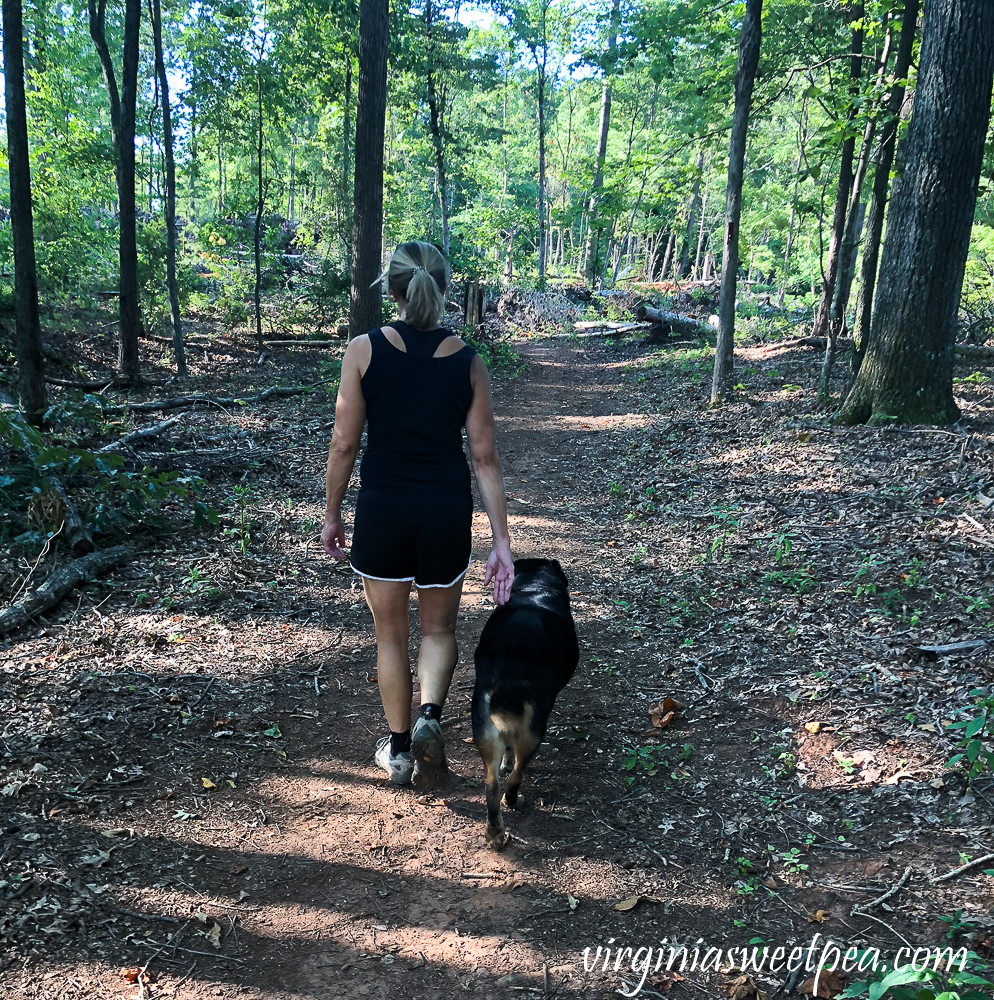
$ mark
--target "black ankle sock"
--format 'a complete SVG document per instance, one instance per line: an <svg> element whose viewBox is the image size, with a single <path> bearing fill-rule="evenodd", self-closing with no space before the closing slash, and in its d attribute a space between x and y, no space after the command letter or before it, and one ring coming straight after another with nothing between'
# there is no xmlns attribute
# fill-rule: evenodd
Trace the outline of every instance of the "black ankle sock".
<svg viewBox="0 0 994 1000"><path fill-rule="evenodd" d="M426 719L440 722L442 713L442 706L432 703L427 703L421 706L421 716Z"/></svg>
<svg viewBox="0 0 994 1000"><path fill-rule="evenodd" d="M397 754L410 752L411 748L411 732L410 729L402 733L390 731L390 749L391 755L396 756Z"/></svg>

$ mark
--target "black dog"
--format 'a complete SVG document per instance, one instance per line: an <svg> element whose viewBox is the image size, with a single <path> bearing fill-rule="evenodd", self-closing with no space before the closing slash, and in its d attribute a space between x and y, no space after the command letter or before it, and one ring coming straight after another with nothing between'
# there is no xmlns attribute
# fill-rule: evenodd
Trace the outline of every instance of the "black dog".
<svg viewBox="0 0 994 1000"><path fill-rule="evenodd" d="M507 806L516 809L523 772L544 737L548 720L557 695L574 675L579 656L577 636L569 605L568 579L557 560L525 559L515 561L515 576L508 602L494 611L485 626L475 654L476 679L472 703L473 740L485 763L487 811L486 843L498 851L506 844L500 809L499 771L506 752L513 754L513 768L507 780L504 796Z"/></svg>

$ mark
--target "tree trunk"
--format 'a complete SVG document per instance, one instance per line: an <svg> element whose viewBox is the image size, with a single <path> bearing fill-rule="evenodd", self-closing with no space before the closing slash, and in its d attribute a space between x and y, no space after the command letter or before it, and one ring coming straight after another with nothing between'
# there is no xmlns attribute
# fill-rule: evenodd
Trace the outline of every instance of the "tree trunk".
<svg viewBox="0 0 994 1000"><path fill-rule="evenodd" d="M257 348L260 354L264 351L261 310L261 243L262 221L264 206L264 166L263 162L264 142L262 63L265 40L265 35L260 45L257 66L257 131L256 136L257 196L253 242L254 256L254 302Z"/></svg>
<svg viewBox="0 0 994 1000"><path fill-rule="evenodd" d="M853 168L856 141L854 135L848 133L842 144L840 157L839 178L836 194L828 258L824 272L822 293L811 336L824 337L829 331L829 320L838 271L840 247L843 239L847 210L854 177ZM850 103L846 118L848 131L857 113L858 81L862 71L862 47L863 41L862 4L843 16L860 18L858 27L853 30L850 66ZM830 336L828 349L829 363L834 344ZM827 392L823 372L821 390L822 397Z"/></svg>
<svg viewBox="0 0 994 1000"><path fill-rule="evenodd" d="M909 129L907 164L895 187L867 353L839 419L846 423L950 423L960 416L951 391L957 314L970 238L989 119L994 65L994 5L984 0L932 0L925 9L915 106Z"/></svg>
<svg viewBox="0 0 994 1000"><path fill-rule="evenodd" d="M344 223L342 229L345 247L344 257L346 270L351 281L352 251L352 235L353 219L349 218L347 205L350 188L350 178L352 154L351 119L352 87L353 72L351 51L346 51L346 69L343 108L342 163L341 204L346 205Z"/></svg>
<svg viewBox="0 0 994 1000"><path fill-rule="evenodd" d="M128 379L137 381L140 377L138 342L141 330L137 269L135 138L141 0L125 0L125 17L121 89L119 93L113 64L106 38L106 0L88 0L89 31L98 53L108 93L112 131L117 153L116 174L119 224L119 369Z"/></svg>
<svg viewBox="0 0 994 1000"><path fill-rule="evenodd" d="M675 233L670 233L667 239L666 246L659 274L660 282L665 281L671 265L676 239Z"/></svg>
<svg viewBox="0 0 994 1000"><path fill-rule="evenodd" d="M20 407L28 421L37 426L42 424L46 405L33 231L30 169L24 84L22 11L21 0L3 0L2 10L6 121L11 222L14 260L16 350Z"/></svg>
<svg viewBox="0 0 994 1000"><path fill-rule="evenodd" d="M196 63L195 59L191 58L191 81L190 92L191 110L190 133L190 202L189 209L191 222L197 219L197 184L199 171L198 158L198 134L197 111L197 86Z"/></svg>
<svg viewBox="0 0 994 1000"><path fill-rule="evenodd" d="M603 174L609 133L612 96L613 57L616 49L618 28L620 21L620 0L613 0L611 12L611 28L608 36L607 51L608 61L611 65L605 68L603 81L595 172L588 207L588 217L589 223L584 260L584 277L587 283L592 285L596 279L598 271L598 259L601 230L598 224L598 211L603 185Z"/></svg>
<svg viewBox="0 0 994 1000"><path fill-rule="evenodd" d="M688 217L685 237L680 257L680 276L683 280L689 277L693 266L690 259L690 255L697 226L697 218L701 208L701 185L704 167L704 151L703 146L698 155L695 167L695 177Z"/></svg>
<svg viewBox="0 0 994 1000"><path fill-rule="evenodd" d="M545 131L546 69L547 48L544 29L547 10L544 0L542 0L543 36L543 54L538 73L539 178L538 201L539 235L538 278L540 288L544 286L546 267L547 239L546 212L546 139Z"/></svg>
<svg viewBox="0 0 994 1000"><path fill-rule="evenodd" d="M906 0L902 23L900 42L894 68L894 82L887 99L879 143L873 186L867 217L866 230L861 267L857 313L854 326L853 376L858 372L869 339L872 309L884 219L901 111L906 96L906 81L911 62L919 12L919 0Z"/></svg>
<svg viewBox="0 0 994 1000"><path fill-rule="evenodd" d="M143 333L140 312L138 275L135 191L135 130L137 103L137 77L139 58L139 35L141 12L141 0L125 0L125 20L122 71L119 203L120 226L119 347L119 371L136 382L140 377L139 338Z"/></svg>
<svg viewBox="0 0 994 1000"><path fill-rule="evenodd" d="M186 376L186 368L176 269L177 255L176 208L176 190L171 113L167 75L164 63L162 44L160 0L149 0L149 10L152 27L156 74L158 78L161 94L163 137L163 151L165 162L165 197L164 201L166 234L167 291L171 314L173 346L178 375Z"/></svg>
<svg viewBox="0 0 994 1000"><path fill-rule="evenodd" d="M289 181L288 204L287 218L291 223L295 218L295 205L296 141L296 132L291 137L291 145L289 169Z"/></svg>
<svg viewBox="0 0 994 1000"><path fill-rule="evenodd" d="M865 214L865 206L861 201L861 193L875 134L878 109L874 109L865 124L856 168L852 182L843 235L840 245L836 280L830 313L827 346L820 381L820 396L825 399L829 398L831 374L837 340L847 332L845 316L849 301L855 268L856 252ZM881 89L889 57L893 33L886 27L889 14L885 12L883 28L885 39L877 73L877 89Z"/></svg>
<svg viewBox="0 0 994 1000"><path fill-rule="evenodd" d="M706 219L710 188L710 171L705 186L701 207L699 231L695 257L692 274L694 278L699 278L701 274L702 262L702 256L704 252L706 240Z"/></svg>
<svg viewBox="0 0 994 1000"><path fill-rule="evenodd" d="M443 250L443 254L447 257L449 253L449 215L446 191L447 186L444 149L444 99L440 100L438 83L434 61L435 51L433 41L434 11L431 0L427 0L425 9L426 31L428 46L428 65L426 79L430 129L433 146L439 202Z"/></svg>
<svg viewBox="0 0 994 1000"><path fill-rule="evenodd" d="M630 268L633 257L632 244L630 238L635 220L643 202L651 160L648 155L655 117L655 113L658 95L658 82L654 88L649 114L644 150L645 161L637 197L632 208L622 244L627 249ZM617 283L621 259L619 255L613 274L612 285Z"/></svg>
<svg viewBox="0 0 994 1000"><path fill-rule="evenodd" d="M748 0L740 35L738 65L735 80L735 102L732 125L726 198L725 230L719 312L719 324L712 384L711 403L716 404L726 400L732 384L735 306L739 260L739 229L741 214L743 175L750 108L761 44L762 0Z"/></svg>
<svg viewBox="0 0 994 1000"><path fill-rule="evenodd" d="M381 293L377 278L380 272L382 248L383 194L383 163L385 130L387 53L389 36L388 0L360 0L358 113L356 122L353 247L349 326L351 339L381 325Z"/></svg>
<svg viewBox="0 0 994 1000"><path fill-rule="evenodd" d="M797 197L800 180L800 170L802 165L807 134L806 102L802 107L799 126L798 147L798 155L795 167L795 177L791 200L791 206L789 218L787 243L785 249L783 274L781 280L777 304L778 308L783 309L794 240L794 230L797 211Z"/></svg>

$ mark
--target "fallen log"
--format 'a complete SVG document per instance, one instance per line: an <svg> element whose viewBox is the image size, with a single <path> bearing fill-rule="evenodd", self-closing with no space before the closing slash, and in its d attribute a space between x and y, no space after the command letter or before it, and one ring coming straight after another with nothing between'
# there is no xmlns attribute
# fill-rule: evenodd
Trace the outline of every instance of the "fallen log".
<svg viewBox="0 0 994 1000"><path fill-rule="evenodd" d="M303 394L314 389L316 385L303 386L273 387L252 396L230 397L211 397L204 394L196 394L168 399L136 403L115 404L103 407L105 413L162 411L192 406L202 403L220 407L229 407L261 402L271 398L284 398Z"/></svg>
<svg viewBox="0 0 994 1000"><path fill-rule="evenodd" d="M969 655L976 652L980 652L992 647L992 643L988 640L974 639L949 644L912 647L915 651L931 659L936 659L941 656L958 655Z"/></svg>
<svg viewBox="0 0 994 1000"><path fill-rule="evenodd" d="M809 347L824 350L827 346L827 337L806 336L786 340L774 341L756 346L771 348ZM853 342L852 338L839 337L836 342L837 347L852 346Z"/></svg>
<svg viewBox="0 0 994 1000"><path fill-rule="evenodd" d="M152 426L136 430L127 434L115 441L96 449L95 454L101 454L114 451L136 440L154 437L184 419L182 414Z"/></svg>
<svg viewBox="0 0 994 1000"><path fill-rule="evenodd" d="M574 324L574 329L587 332L598 330L606 330L613 334L617 334L634 330L651 328L654 324L649 322L626 322L626 323L610 321L582 321Z"/></svg>
<svg viewBox="0 0 994 1000"><path fill-rule="evenodd" d="M46 375L44 379L46 383L63 387L74 388L92 391L101 391L113 387L126 387L131 384L130 379L119 375L114 375L102 380L68 380Z"/></svg>
<svg viewBox="0 0 994 1000"><path fill-rule="evenodd" d="M328 339L302 339L268 340L264 341L264 347L281 346L300 346L311 347L316 346L341 348L341 338L332 339Z"/></svg>
<svg viewBox="0 0 994 1000"><path fill-rule="evenodd" d="M792 339L771 342L762 346L773 347L808 347L823 350L827 347L827 337L806 336ZM994 348L977 345L955 345L955 353L960 356L981 361L994 361ZM835 342L840 347L852 346L854 342L852 338L841 337Z"/></svg>
<svg viewBox="0 0 994 1000"><path fill-rule="evenodd" d="M643 303L638 306L635 312L636 319L642 321L649 321L660 328L660 334L674 333L681 336L704 335L709 333L708 327L700 321L681 314L660 310Z"/></svg>
<svg viewBox="0 0 994 1000"><path fill-rule="evenodd" d="M93 552L58 569L39 587L28 595L0 612L0 636L23 626L39 615L55 606L74 588L89 581L113 568L130 560L134 554L128 546L120 545L105 550Z"/></svg>

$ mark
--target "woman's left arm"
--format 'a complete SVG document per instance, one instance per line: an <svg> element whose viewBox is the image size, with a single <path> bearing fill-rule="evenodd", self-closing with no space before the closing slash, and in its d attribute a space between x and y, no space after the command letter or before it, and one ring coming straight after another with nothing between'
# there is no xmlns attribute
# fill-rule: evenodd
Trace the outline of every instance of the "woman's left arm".
<svg viewBox="0 0 994 1000"><path fill-rule="evenodd" d="M332 440L330 446L326 472L326 511L321 538L325 552L335 559L345 559L345 536L341 516L342 503L351 477L359 447L366 414L365 402L361 387L361 376L369 361L371 350L368 336L362 336L350 342L343 357Z"/></svg>

